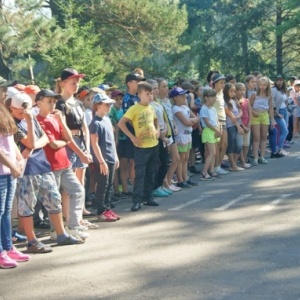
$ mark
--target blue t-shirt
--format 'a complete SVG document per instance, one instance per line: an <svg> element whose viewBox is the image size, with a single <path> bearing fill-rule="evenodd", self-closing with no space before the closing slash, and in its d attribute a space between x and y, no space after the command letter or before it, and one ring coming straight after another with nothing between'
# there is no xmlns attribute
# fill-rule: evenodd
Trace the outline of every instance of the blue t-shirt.
<svg viewBox="0 0 300 300"><path fill-rule="evenodd" d="M203 118L208 118L209 121L212 126L216 127L218 123L218 118L216 110L213 106L209 107L204 104L201 109L200 114L200 118L201 124L203 128L207 127L207 126Z"/></svg>
<svg viewBox="0 0 300 300"><path fill-rule="evenodd" d="M90 125L89 126L90 134L98 134L98 144L101 151L103 157L106 162L112 164L116 163L117 158L116 157L116 148L115 144L113 127L111 121L109 117L105 116L102 118L96 115L95 115ZM96 157L92 147L91 146L91 151L93 158L94 162L98 161Z"/></svg>
<svg viewBox="0 0 300 300"><path fill-rule="evenodd" d="M126 92L124 96L122 101L122 105L123 113L125 114L129 108L139 101L139 99L137 95L129 94L131 93ZM134 130L131 124L127 123L126 125L129 131L133 134L134 134ZM125 139L130 140L126 135L125 134Z"/></svg>
<svg viewBox="0 0 300 300"><path fill-rule="evenodd" d="M37 175L45 173L51 172L51 168L50 164L47 159L43 148L39 148L34 150L31 155L28 159L25 169L24 175ZM18 130L14 137L16 143L20 148L21 153L26 147L26 146L22 144L21 140L27 136L27 122L24 120L19 120L15 119L16 124L18 128ZM34 127L34 132L37 139L41 138L45 134L36 119L33 119Z"/></svg>

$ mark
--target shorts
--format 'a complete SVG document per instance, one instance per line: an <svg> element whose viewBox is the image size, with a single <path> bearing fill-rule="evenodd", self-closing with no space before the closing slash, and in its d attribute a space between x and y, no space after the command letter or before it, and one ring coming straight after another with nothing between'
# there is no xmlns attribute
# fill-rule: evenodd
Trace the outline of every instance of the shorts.
<svg viewBox="0 0 300 300"><path fill-rule="evenodd" d="M249 130L248 132L244 132L243 141L243 146L246 147L250 146L250 139L251 131Z"/></svg>
<svg viewBox="0 0 300 300"><path fill-rule="evenodd" d="M81 162L81 161L78 155L73 152L70 147L66 147L67 153L67 155L72 165L73 170L74 169L79 168L87 168L88 165ZM86 149L81 137L75 136L73 136L73 140L82 151L85 151Z"/></svg>
<svg viewBox="0 0 300 300"><path fill-rule="evenodd" d="M197 149L195 148L200 148L200 141L199 128L195 128L197 129L193 129L192 134L192 148Z"/></svg>
<svg viewBox="0 0 300 300"><path fill-rule="evenodd" d="M206 143L215 144L219 142L220 140L220 139L218 136L216 139L215 135L215 131L212 130L212 129L205 127L204 129L203 127L202 136L202 143Z"/></svg>
<svg viewBox="0 0 300 300"><path fill-rule="evenodd" d="M38 175L27 175L17 180L17 185L16 196L18 204L18 212L20 216L25 217L32 216L34 213L34 209L37 202L39 200L50 214L56 214L62 212L61 196L57 187L55 178L54 174L51 172Z"/></svg>
<svg viewBox="0 0 300 300"><path fill-rule="evenodd" d="M184 145L177 144L178 152L180 153L184 153L189 151L192 147L192 143L190 142Z"/></svg>
<svg viewBox="0 0 300 300"><path fill-rule="evenodd" d="M127 139L125 140L119 140L118 147L118 154L120 159L123 158L129 159L133 159L134 157L134 146L131 140Z"/></svg>
<svg viewBox="0 0 300 300"><path fill-rule="evenodd" d="M270 125L270 119L268 111L264 111L266 112L258 112L258 117L253 117L252 115L251 121L251 125Z"/></svg>

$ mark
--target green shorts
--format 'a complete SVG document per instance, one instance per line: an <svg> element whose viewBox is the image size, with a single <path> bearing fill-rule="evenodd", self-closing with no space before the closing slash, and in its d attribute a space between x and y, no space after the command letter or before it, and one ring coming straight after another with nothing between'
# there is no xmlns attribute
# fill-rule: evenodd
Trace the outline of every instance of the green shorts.
<svg viewBox="0 0 300 300"><path fill-rule="evenodd" d="M202 132L202 143L206 143L215 144L219 142L220 140L220 139L218 136L216 139L215 135L215 131L212 130L212 129L205 127Z"/></svg>
<svg viewBox="0 0 300 300"><path fill-rule="evenodd" d="M190 141L188 144L182 145L177 144L178 152L181 153L187 152L192 148L192 144Z"/></svg>
<svg viewBox="0 0 300 300"><path fill-rule="evenodd" d="M264 111L266 112L258 112L258 117L253 117L252 115L251 121L251 125L270 125L270 119L268 111Z"/></svg>

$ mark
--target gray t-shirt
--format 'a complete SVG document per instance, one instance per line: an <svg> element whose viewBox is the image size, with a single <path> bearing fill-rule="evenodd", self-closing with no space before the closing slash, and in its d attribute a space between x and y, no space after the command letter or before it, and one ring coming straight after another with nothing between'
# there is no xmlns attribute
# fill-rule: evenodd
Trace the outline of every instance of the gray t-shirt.
<svg viewBox="0 0 300 300"><path fill-rule="evenodd" d="M200 114L201 125L203 128L207 127L205 123L203 118L208 118L209 121L212 126L217 127L218 122L218 118L216 110L213 106L209 107L208 107L205 105L203 105L201 109Z"/></svg>
<svg viewBox="0 0 300 300"><path fill-rule="evenodd" d="M102 118L98 116L95 115L89 127L90 133L91 134L98 134L98 143L103 156L104 160L108 163L114 164L116 161L116 148L115 144L114 133L111 121L109 117L105 116ZM94 162L97 162L97 159L91 146L91 151L93 158Z"/></svg>

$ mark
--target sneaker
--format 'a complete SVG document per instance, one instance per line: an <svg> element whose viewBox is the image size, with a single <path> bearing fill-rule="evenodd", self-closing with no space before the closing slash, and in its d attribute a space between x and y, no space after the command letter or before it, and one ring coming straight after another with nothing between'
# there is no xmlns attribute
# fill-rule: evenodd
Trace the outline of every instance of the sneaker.
<svg viewBox="0 0 300 300"><path fill-rule="evenodd" d="M169 189L165 187L161 187L162 191L169 194L170 195L174 194L172 193L174 192Z"/></svg>
<svg viewBox="0 0 300 300"><path fill-rule="evenodd" d="M172 184L166 189L172 190L170 191L177 192L181 190L181 188L179 187L177 187Z"/></svg>
<svg viewBox="0 0 300 300"><path fill-rule="evenodd" d="M195 182L194 182L189 179L189 180L186 181L186 183L192 186L196 186L199 184Z"/></svg>
<svg viewBox="0 0 300 300"><path fill-rule="evenodd" d="M13 260L19 262L24 262L29 260L30 258L30 256L19 251L13 246L13 248L9 251L7 251L7 256Z"/></svg>
<svg viewBox="0 0 300 300"><path fill-rule="evenodd" d="M177 183L177 187L184 188L190 188L191 187L188 183L184 182L179 182L181 183Z"/></svg>
<svg viewBox="0 0 300 300"><path fill-rule="evenodd" d="M270 157L271 159L276 158L280 158L284 157L284 154L279 151L275 152L277 153L271 153Z"/></svg>
<svg viewBox="0 0 300 300"><path fill-rule="evenodd" d="M0 254L0 268L8 269L10 268L14 268L18 266L18 263L12 259L8 256L6 251L2 251Z"/></svg>
<svg viewBox="0 0 300 300"><path fill-rule="evenodd" d="M268 161L263 157L262 157L258 159L258 163L263 164L268 164Z"/></svg>
<svg viewBox="0 0 300 300"><path fill-rule="evenodd" d="M82 227L83 226L79 226L73 229L70 229L70 228L66 226L65 229L66 232L70 235L81 238L81 239L85 239L90 236L90 234L86 232L81 229Z"/></svg>
<svg viewBox="0 0 300 300"><path fill-rule="evenodd" d="M258 166L258 159L253 159L251 163L253 167L254 166Z"/></svg>
<svg viewBox="0 0 300 300"><path fill-rule="evenodd" d="M101 222L113 222L117 221L117 218L111 215L109 211L104 211L103 213L97 216L97 220Z"/></svg>
<svg viewBox="0 0 300 300"><path fill-rule="evenodd" d="M106 211L114 218L117 218L115 219L119 220L122 218L113 211L111 210Z"/></svg>
<svg viewBox="0 0 300 300"><path fill-rule="evenodd" d="M192 173L196 174L200 174L200 170L197 170L195 166L190 166L189 171Z"/></svg>
<svg viewBox="0 0 300 300"><path fill-rule="evenodd" d="M170 195L164 192L164 191L159 188L158 188L156 189L152 192L152 196L155 197L167 197Z"/></svg>
<svg viewBox="0 0 300 300"><path fill-rule="evenodd" d="M218 168L215 168L215 172L219 175L226 175L230 173L231 172L227 171L220 167L216 167Z"/></svg>
<svg viewBox="0 0 300 300"><path fill-rule="evenodd" d="M96 224L92 223L87 220L82 220L82 224L83 226L88 228L89 229L96 229L100 227Z"/></svg>
<svg viewBox="0 0 300 300"><path fill-rule="evenodd" d="M69 236L65 238L62 242L57 242L57 245L60 246L74 245L78 244L82 244L86 241L78 237L75 237L71 235L69 235Z"/></svg>
<svg viewBox="0 0 300 300"><path fill-rule="evenodd" d="M27 237L24 235L19 234L16 230L13 230L12 233L12 241L15 242L23 242L27 241Z"/></svg>
<svg viewBox="0 0 300 300"><path fill-rule="evenodd" d="M53 251L51 247L46 245L39 241L38 241L34 244L28 244L27 247L27 252L30 253L48 253Z"/></svg>
<svg viewBox="0 0 300 300"><path fill-rule="evenodd" d="M200 180L203 181L211 181L215 180L215 177L213 177L208 174L205 175L201 174Z"/></svg>

